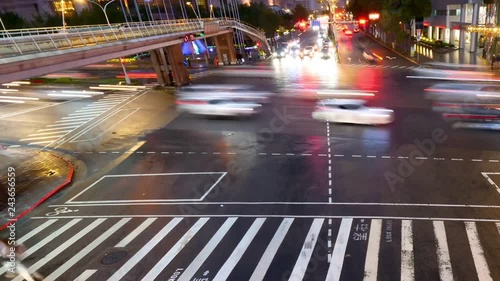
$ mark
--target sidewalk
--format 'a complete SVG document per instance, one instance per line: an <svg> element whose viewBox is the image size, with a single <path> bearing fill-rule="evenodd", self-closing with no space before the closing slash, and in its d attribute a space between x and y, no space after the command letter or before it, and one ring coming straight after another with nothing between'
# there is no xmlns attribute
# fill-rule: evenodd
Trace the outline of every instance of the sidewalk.
<svg viewBox="0 0 500 281"><path fill-rule="evenodd" d="M61 189L71 183L74 171L73 167L69 162L58 155L52 152L47 151L43 152L37 149L22 147L11 148L3 145L0 149L0 209L1 213L0 218L1 225L0 230L2 230L9 224L9 220L20 218L42 203ZM9 183L15 183L14 188L9 189ZM12 196L15 196L15 201L11 200Z"/></svg>
<svg viewBox="0 0 500 281"><path fill-rule="evenodd" d="M474 53L470 53L469 51L462 49L444 49L442 50L429 48L421 45L417 47L415 42L397 43L393 49L391 45L384 42L380 39L375 38L372 34L366 32L365 34L372 39L393 50L411 60L416 64L437 63L459 64L464 65L474 65L488 67L490 66L490 62L486 59L481 59L482 49L478 49L478 51ZM413 46L414 52L414 56L412 56L411 50Z"/></svg>

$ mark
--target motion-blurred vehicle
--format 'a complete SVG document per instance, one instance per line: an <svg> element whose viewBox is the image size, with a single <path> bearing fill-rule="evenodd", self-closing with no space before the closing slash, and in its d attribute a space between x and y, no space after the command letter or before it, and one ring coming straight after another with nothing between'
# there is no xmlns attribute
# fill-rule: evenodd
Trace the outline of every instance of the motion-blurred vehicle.
<svg viewBox="0 0 500 281"><path fill-rule="evenodd" d="M223 96L199 96L197 97L189 97L181 98L176 101L177 109L181 112L187 112L194 115L211 116L228 116L245 117L252 116L259 113L261 110L262 105L257 103Z"/></svg>
<svg viewBox="0 0 500 281"><path fill-rule="evenodd" d="M345 31L345 35L350 36L352 36L352 31L348 29L348 30Z"/></svg>
<svg viewBox="0 0 500 281"><path fill-rule="evenodd" d="M345 26L342 26L341 30L344 31L348 30L348 26L347 25L343 25Z"/></svg>
<svg viewBox="0 0 500 281"><path fill-rule="evenodd" d="M274 57L279 59L284 58L285 58L287 54L287 50L284 48L277 48L274 54Z"/></svg>
<svg viewBox="0 0 500 281"><path fill-rule="evenodd" d="M301 50L300 57L303 58L306 56L308 56L312 58L314 55L314 48L311 46L307 46L307 48L306 46L302 52Z"/></svg>
<svg viewBox="0 0 500 281"><path fill-rule="evenodd" d="M425 89L426 97L433 100L433 110L442 114L443 118L448 122L463 123L482 123L486 125L481 129L489 129L486 124L500 124L500 86L493 84L474 84L452 83L441 83Z"/></svg>
<svg viewBox="0 0 500 281"><path fill-rule="evenodd" d="M383 60L381 57L370 51L366 50L364 50L363 53L363 58L367 61L372 63L376 63Z"/></svg>
<svg viewBox="0 0 500 281"><path fill-rule="evenodd" d="M358 28L354 28L353 32L355 33L359 33L360 31L360 29Z"/></svg>
<svg viewBox="0 0 500 281"><path fill-rule="evenodd" d="M177 90L176 95L177 99L195 99L199 97L221 97L245 101L255 102L261 104L266 104L270 102L269 98L273 93L262 91L257 91L253 85L235 84L220 85L216 84L198 84L196 85L191 85L182 87Z"/></svg>
<svg viewBox="0 0 500 281"><path fill-rule="evenodd" d="M301 51L300 50L300 45L295 45L297 46L294 46L290 49L289 54L290 56L295 57L295 58L300 56Z"/></svg>
<svg viewBox="0 0 500 281"><path fill-rule="evenodd" d="M332 53L331 48L327 46L328 47L323 47L321 51L321 58L325 59L329 59L331 57Z"/></svg>
<svg viewBox="0 0 500 281"><path fill-rule="evenodd" d="M394 114L393 110L382 108L369 107L365 106L366 101L362 100L352 100L333 99L329 100L323 100L318 102L315 110L312 114L313 119L330 122L339 123L374 125L380 125L392 123L394 120Z"/></svg>

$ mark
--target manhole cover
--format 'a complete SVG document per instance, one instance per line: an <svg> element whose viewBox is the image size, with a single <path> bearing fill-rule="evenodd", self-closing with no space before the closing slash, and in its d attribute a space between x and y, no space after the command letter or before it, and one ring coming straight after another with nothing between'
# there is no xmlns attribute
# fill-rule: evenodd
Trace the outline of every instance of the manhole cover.
<svg viewBox="0 0 500 281"><path fill-rule="evenodd" d="M125 251L117 251L119 252L115 252L107 254L105 256L101 261L101 263L106 265L113 264L123 259L127 256L127 252Z"/></svg>

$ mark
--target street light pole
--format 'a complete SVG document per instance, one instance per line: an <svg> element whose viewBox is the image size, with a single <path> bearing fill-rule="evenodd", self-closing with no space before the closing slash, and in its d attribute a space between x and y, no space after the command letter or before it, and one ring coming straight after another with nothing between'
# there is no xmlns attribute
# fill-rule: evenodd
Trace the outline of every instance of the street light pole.
<svg viewBox="0 0 500 281"><path fill-rule="evenodd" d="M105 6L103 7L98 3L92 0L86 0L88 1L94 4L95 4L100 7L103 12L105 16L106 21L109 27L111 25L109 19L107 15L106 10L109 4L113 3L113 2L117 0L112 0L105 4ZM128 22L127 19L126 21Z"/></svg>
<svg viewBox="0 0 500 281"><path fill-rule="evenodd" d="M61 0L61 4L62 18L63 30L67 29L66 28L65 17L65 4L64 0Z"/></svg>

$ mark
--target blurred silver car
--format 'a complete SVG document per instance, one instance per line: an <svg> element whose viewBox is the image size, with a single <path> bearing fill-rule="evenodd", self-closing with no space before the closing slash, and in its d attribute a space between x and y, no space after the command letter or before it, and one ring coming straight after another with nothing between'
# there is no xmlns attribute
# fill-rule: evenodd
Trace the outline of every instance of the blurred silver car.
<svg viewBox="0 0 500 281"><path fill-rule="evenodd" d="M262 105L258 103L224 97L208 96L210 97L190 97L180 98L176 101L177 109L182 112L187 112L194 115L213 116L227 116L246 117L256 115L261 111Z"/></svg>
<svg viewBox="0 0 500 281"><path fill-rule="evenodd" d="M315 110L312 114L313 119L330 122L339 123L374 125L380 125L392 123L394 120L394 114L393 110L382 108L369 107L365 106L366 101L362 100L330 99L332 100L323 100L318 102Z"/></svg>

